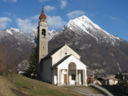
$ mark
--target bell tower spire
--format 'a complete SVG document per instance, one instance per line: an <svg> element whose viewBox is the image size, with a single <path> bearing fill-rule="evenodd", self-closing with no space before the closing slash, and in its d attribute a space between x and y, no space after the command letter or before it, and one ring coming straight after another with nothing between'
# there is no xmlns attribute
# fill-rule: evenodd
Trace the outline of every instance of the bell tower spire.
<svg viewBox="0 0 128 96"><path fill-rule="evenodd" d="M48 53L48 29L46 20L46 16L43 8L41 14L39 17L40 20L38 24L38 61L40 64L41 59L45 57Z"/></svg>
<svg viewBox="0 0 128 96"><path fill-rule="evenodd" d="M39 17L40 21L45 22L46 20L46 16L44 12L44 9L42 9L41 15Z"/></svg>

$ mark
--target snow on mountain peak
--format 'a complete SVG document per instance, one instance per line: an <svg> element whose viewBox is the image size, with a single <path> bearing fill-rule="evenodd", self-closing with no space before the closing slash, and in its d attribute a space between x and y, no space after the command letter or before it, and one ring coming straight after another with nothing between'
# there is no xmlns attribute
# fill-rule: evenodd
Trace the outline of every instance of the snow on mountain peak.
<svg viewBox="0 0 128 96"><path fill-rule="evenodd" d="M21 31L17 28L11 28L9 29L16 32L20 32Z"/></svg>
<svg viewBox="0 0 128 96"><path fill-rule="evenodd" d="M13 35L13 32L20 32L20 30L16 28L11 28L4 30L11 35Z"/></svg>
<svg viewBox="0 0 128 96"><path fill-rule="evenodd" d="M76 19L76 20L80 20L82 23L86 23L87 27L93 28L88 24L92 24L95 28L100 29L101 29L98 25L94 23L86 16L82 16L77 18Z"/></svg>
<svg viewBox="0 0 128 96"><path fill-rule="evenodd" d="M13 32L12 34L11 30L8 29L5 31L11 35L13 35Z"/></svg>
<svg viewBox="0 0 128 96"><path fill-rule="evenodd" d="M102 40L104 42L108 42L106 43L110 42L113 46L118 38L118 40L120 40L119 37L114 36L110 34L104 30L96 24L90 20L87 16L82 16L77 18L76 18L69 21L66 26L67 27L71 30L80 34L86 33L97 40L97 41L101 41Z"/></svg>
<svg viewBox="0 0 128 96"><path fill-rule="evenodd" d="M83 16L76 18L69 21L69 22L66 26L70 28L71 30L73 26L71 25L74 25L79 26L82 30L87 31L88 28L93 29L93 28L100 29L101 29L99 26L94 23L86 16Z"/></svg>
<svg viewBox="0 0 128 96"><path fill-rule="evenodd" d="M52 30L47 33L49 34L48 39L50 40L56 35L57 35L61 32L59 32L55 30Z"/></svg>

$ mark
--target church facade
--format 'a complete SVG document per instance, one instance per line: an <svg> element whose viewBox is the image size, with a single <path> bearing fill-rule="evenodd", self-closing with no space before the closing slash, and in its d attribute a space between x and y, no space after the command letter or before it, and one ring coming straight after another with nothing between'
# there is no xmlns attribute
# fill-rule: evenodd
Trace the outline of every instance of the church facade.
<svg viewBox="0 0 128 96"><path fill-rule="evenodd" d="M72 85L77 86L82 85L86 86L87 84L87 66L80 60L81 56L78 54L66 44L64 44L51 52L48 53L48 29L46 20L46 16L44 12L44 10L42 10L42 12L39 18L40 19L38 27L38 54L39 72L39 76L40 80L44 81L45 82L51 83L55 85L61 86L62 85Z"/></svg>

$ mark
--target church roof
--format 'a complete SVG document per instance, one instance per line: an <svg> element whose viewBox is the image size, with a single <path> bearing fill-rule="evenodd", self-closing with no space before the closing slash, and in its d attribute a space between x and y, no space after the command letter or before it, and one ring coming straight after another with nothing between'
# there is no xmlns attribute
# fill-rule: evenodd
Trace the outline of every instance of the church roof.
<svg viewBox="0 0 128 96"><path fill-rule="evenodd" d="M54 55L58 50L62 50L60 49L67 45L70 49L70 47L65 43L62 44L62 45L53 50L54 51L48 52L50 53L43 58L42 59L41 61L48 59L50 59L52 55ZM72 49L71 48L71 50L72 50ZM73 51L74 51L74 50L73 49ZM77 54L77 53L76 52L76 54ZM78 55L79 55L79 54L78 53Z"/></svg>
<svg viewBox="0 0 128 96"><path fill-rule="evenodd" d="M64 64L73 62L77 64L84 64L87 68L87 65L86 65L80 60L74 56L72 55L68 55L66 56L51 67L54 68L52 69L57 68L57 66L61 65L59 64ZM77 68L81 68L79 67L84 68L78 65Z"/></svg>
<svg viewBox="0 0 128 96"><path fill-rule="evenodd" d="M39 18L41 20L46 20L46 16L44 12L44 9L43 9Z"/></svg>
<svg viewBox="0 0 128 96"><path fill-rule="evenodd" d="M45 56L42 60L50 58L51 56L52 55L64 46L66 45L64 44L62 44L62 45L58 47L52 51L46 56Z"/></svg>
<svg viewBox="0 0 128 96"><path fill-rule="evenodd" d="M54 65L53 67L55 67L61 63L69 57L72 55L68 55L66 56Z"/></svg>

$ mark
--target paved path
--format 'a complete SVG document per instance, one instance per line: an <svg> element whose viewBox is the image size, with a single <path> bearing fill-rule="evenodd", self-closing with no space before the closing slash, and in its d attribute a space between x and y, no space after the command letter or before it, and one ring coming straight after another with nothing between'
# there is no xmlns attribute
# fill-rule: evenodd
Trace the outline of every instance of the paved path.
<svg viewBox="0 0 128 96"><path fill-rule="evenodd" d="M95 89L88 87L65 87L69 90L71 90L84 95L87 96L105 96L105 95L99 92Z"/></svg>

